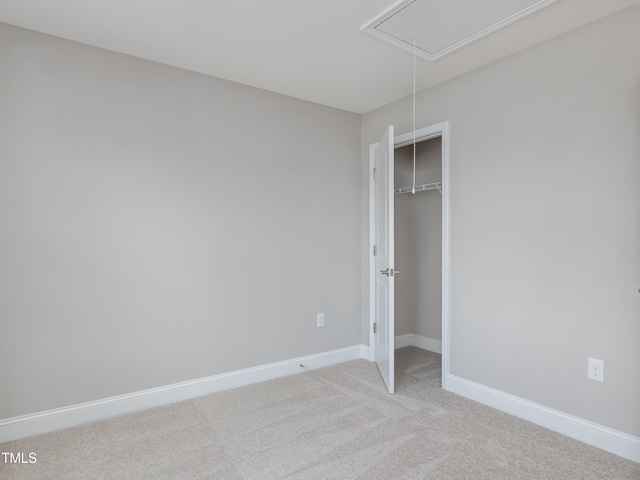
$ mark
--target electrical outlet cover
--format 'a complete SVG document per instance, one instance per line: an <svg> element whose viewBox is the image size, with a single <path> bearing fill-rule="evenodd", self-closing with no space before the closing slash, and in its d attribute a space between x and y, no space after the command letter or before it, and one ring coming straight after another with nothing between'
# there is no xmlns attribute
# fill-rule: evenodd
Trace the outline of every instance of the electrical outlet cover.
<svg viewBox="0 0 640 480"><path fill-rule="evenodd" d="M588 358L588 379L604 383L604 376L605 372L604 367L604 361L602 360L592 358Z"/></svg>

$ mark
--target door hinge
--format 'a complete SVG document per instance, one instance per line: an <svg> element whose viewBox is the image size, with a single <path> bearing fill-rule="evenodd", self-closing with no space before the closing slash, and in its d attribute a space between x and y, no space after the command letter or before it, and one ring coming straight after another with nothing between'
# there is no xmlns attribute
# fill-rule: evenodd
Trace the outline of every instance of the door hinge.
<svg viewBox="0 0 640 480"><path fill-rule="evenodd" d="M373 247L373 256L377 256L377 247L375 244Z"/></svg>
<svg viewBox="0 0 640 480"><path fill-rule="evenodd" d="M377 177L377 168L374 167L373 170L373 178L376 179Z"/></svg>
<svg viewBox="0 0 640 480"><path fill-rule="evenodd" d="M373 327L373 333L377 333L377 324L378 323L374 322Z"/></svg>

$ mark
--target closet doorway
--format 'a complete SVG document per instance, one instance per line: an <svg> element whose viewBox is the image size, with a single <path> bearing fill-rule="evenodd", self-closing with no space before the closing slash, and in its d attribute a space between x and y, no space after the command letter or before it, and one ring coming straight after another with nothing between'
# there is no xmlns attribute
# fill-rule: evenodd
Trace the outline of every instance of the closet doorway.
<svg viewBox="0 0 640 480"><path fill-rule="evenodd" d="M370 145L370 359L377 362L390 394L394 391L394 353L396 348L413 346L442 354L441 388L447 389L447 378L449 371L449 195L449 123L444 122L395 137L385 154L388 159L384 164L385 172L376 172L376 153L380 157L381 142ZM400 271L389 277L385 271L377 272L376 244L382 236L388 239L391 246L389 271ZM390 285L391 296L384 299L378 298L384 290L379 288L381 279ZM382 349L388 359L385 365L379 362L380 355L376 356L376 349ZM414 139L416 152L415 181L413 163ZM381 344L381 333L387 336ZM378 160L377 170L382 168Z"/></svg>
<svg viewBox="0 0 640 480"><path fill-rule="evenodd" d="M442 290L442 160L441 136L419 142L415 146L415 188L414 179L413 144L395 149L394 156L394 218L395 268L402 273L395 277L394 319L395 323L395 349L394 370L395 388L401 390L405 384L417 381L441 388Z"/></svg>

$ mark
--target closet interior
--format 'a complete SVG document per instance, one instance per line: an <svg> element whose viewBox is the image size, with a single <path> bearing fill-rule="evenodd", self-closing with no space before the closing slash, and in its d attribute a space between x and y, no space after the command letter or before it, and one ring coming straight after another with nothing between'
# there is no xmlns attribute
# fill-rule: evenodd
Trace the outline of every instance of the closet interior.
<svg viewBox="0 0 640 480"><path fill-rule="evenodd" d="M395 277L395 334L397 348L408 345L441 354L442 328L442 148L441 136L416 143L415 170L415 189L414 184L414 144L395 149L395 237L395 262L400 274Z"/></svg>

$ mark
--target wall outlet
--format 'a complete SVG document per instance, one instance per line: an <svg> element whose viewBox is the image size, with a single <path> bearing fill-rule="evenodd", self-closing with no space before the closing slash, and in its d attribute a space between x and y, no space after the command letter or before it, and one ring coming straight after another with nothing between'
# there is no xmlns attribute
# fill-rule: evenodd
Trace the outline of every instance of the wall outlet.
<svg viewBox="0 0 640 480"><path fill-rule="evenodd" d="M604 383L604 376L605 372L604 361L598 359L588 358L588 379Z"/></svg>
<svg viewBox="0 0 640 480"><path fill-rule="evenodd" d="M317 326L318 328L326 326L325 325L325 314L323 313L318 313L317 316Z"/></svg>

